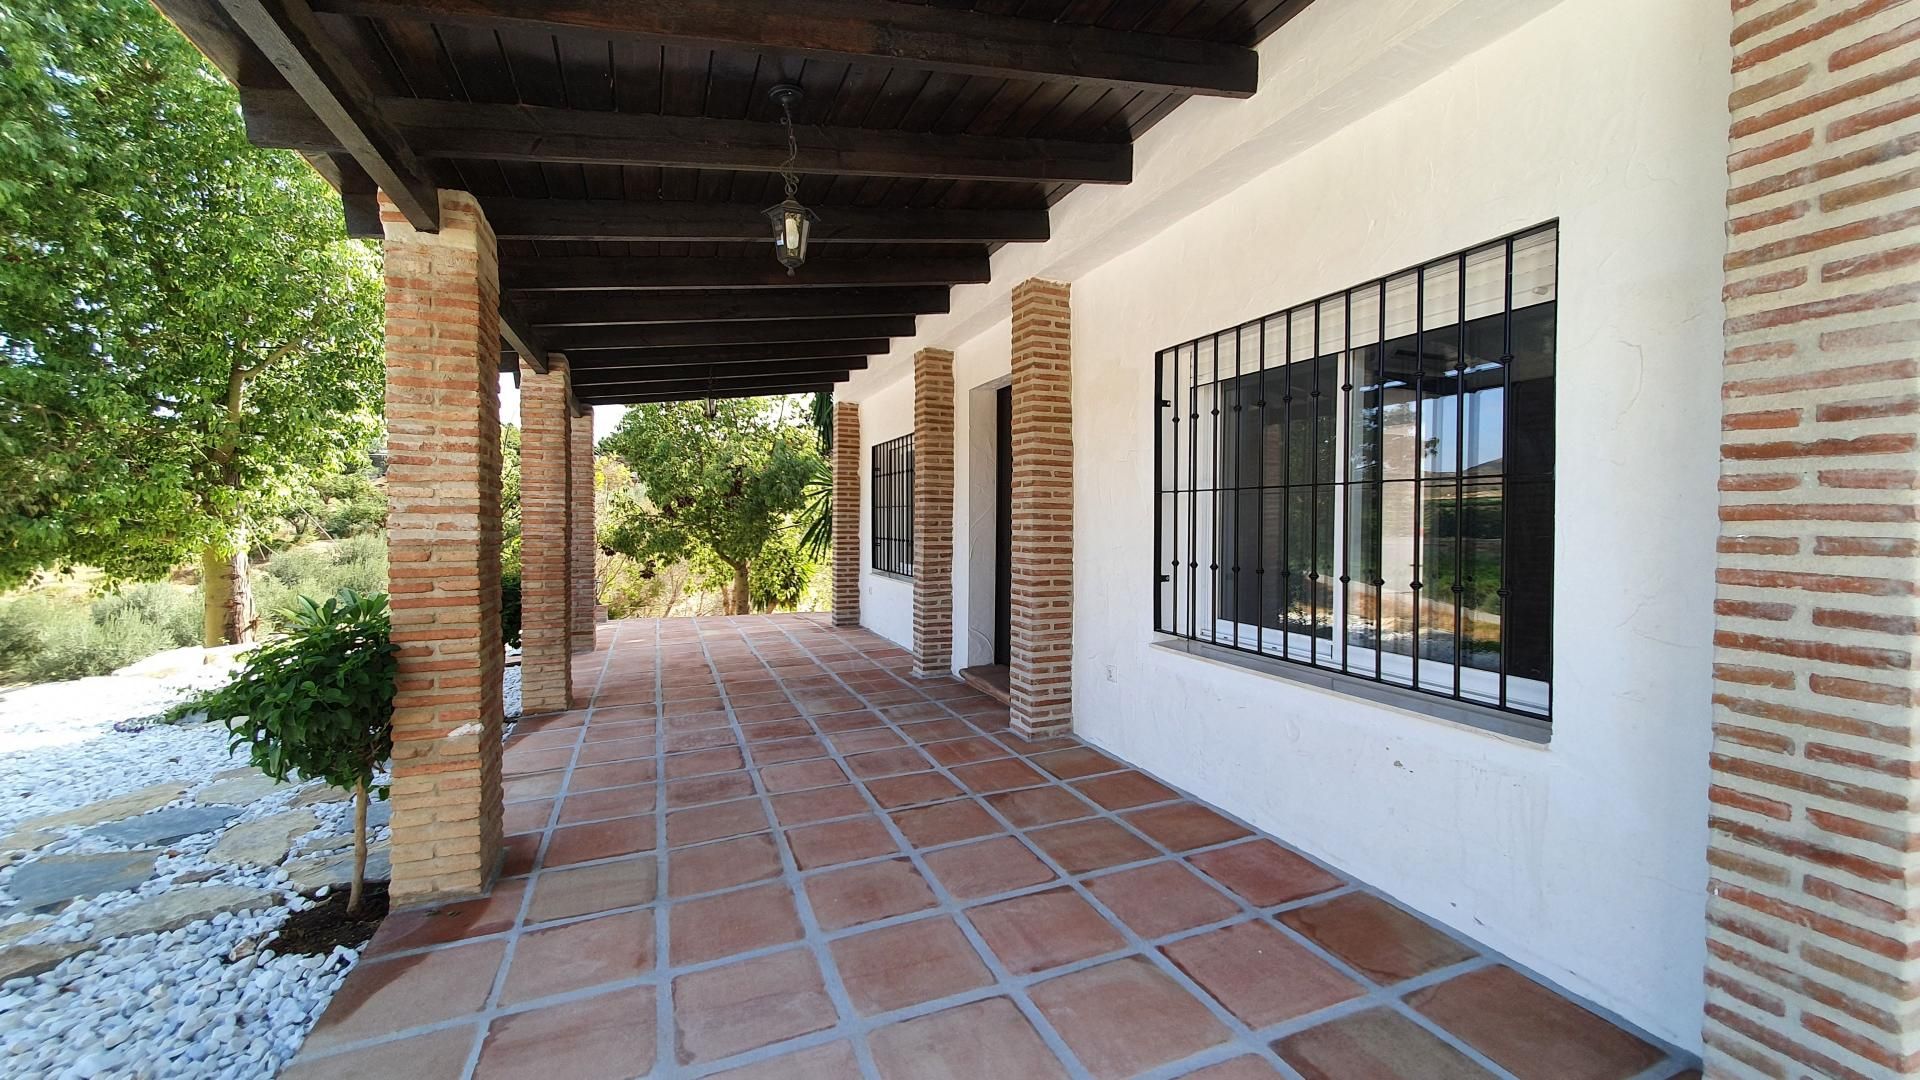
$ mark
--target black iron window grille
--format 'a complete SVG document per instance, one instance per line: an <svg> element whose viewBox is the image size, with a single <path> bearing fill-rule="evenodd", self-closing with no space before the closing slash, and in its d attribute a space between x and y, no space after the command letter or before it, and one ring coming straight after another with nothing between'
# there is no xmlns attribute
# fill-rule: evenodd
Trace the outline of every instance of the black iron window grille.
<svg viewBox="0 0 1920 1080"><path fill-rule="evenodd" d="M873 446L871 478L872 565L875 570L909 577L913 576L913 435L909 434Z"/></svg>
<svg viewBox="0 0 1920 1080"><path fill-rule="evenodd" d="M1557 223L1550 223L1162 351L1157 355L1155 629L1161 633L1543 719L1551 716L1555 328L1557 304Z"/></svg>

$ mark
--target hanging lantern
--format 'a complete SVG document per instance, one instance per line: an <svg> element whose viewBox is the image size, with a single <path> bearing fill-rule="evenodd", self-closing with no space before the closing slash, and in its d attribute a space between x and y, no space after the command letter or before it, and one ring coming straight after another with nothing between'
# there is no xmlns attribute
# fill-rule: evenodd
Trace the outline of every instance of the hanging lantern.
<svg viewBox="0 0 1920 1080"><path fill-rule="evenodd" d="M764 212L772 227L776 258L791 277L806 260L811 226L818 216L791 196Z"/></svg>
<svg viewBox="0 0 1920 1080"><path fill-rule="evenodd" d="M781 170L786 194L782 202L763 211L772 228L776 258L791 277L806 260L811 227L818 216L796 199L800 179L792 169L797 161L798 152L793 123L793 107L801 98L801 88L790 84L781 84L771 89L769 97L782 109L782 121L788 138L789 154Z"/></svg>

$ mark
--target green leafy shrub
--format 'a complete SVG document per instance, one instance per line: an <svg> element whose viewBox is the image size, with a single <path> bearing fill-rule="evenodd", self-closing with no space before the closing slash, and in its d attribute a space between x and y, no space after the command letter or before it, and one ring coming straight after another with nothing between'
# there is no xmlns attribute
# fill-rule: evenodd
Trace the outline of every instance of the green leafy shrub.
<svg viewBox="0 0 1920 1080"><path fill-rule="evenodd" d="M103 675L159 652L198 643L200 632L200 615L197 591L161 584L137 586L89 603L32 593L0 602L0 683L40 683Z"/></svg>
<svg viewBox="0 0 1920 1080"><path fill-rule="evenodd" d="M287 614L288 635L252 651L236 680L199 701L211 719L225 723L231 732L231 751L245 748L253 765L276 780L317 778L355 793L355 861L348 911L359 910L366 858L366 811L376 769L391 756L393 700L398 647L391 642L388 600L384 593L363 595L344 589L322 604L301 596Z"/></svg>
<svg viewBox="0 0 1920 1080"><path fill-rule="evenodd" d="M510 568L503 567L501 579L501 627L503 640L510 646L519 647L521 643L521 624L522 610L521 587L521 571L517 565Z"/></svg>
<svg viewBox="0 0 1920 1080"><path fill-rule="evenodd" d="M300 597L334 596L343 588L362 595L385 592L387 583L387 551L385 537L375 532L332 542L303 545L274 555L261 565L254 579L255 603L267 631L284 631L292 628L285 614L295 608Z"/></svg>

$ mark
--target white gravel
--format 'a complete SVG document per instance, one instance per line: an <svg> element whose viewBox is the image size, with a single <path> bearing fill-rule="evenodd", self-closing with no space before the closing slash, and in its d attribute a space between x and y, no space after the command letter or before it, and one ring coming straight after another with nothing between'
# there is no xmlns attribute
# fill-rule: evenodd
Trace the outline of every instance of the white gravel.
<svg viewBox="0 0 1920 1080"><path fill-rule="evenodd" d="M107 940L40 975L0 984L0 1077L256 1078L273 1076L294 1054L359 954L346 948L324 957L275 956L266 940L290 912L310 904L292 892L281 867L237 867L206 858L221 834L206 833L166 844L152 876L136 890L83 898L19 941L23 945L85 940L101 918L134 908L173 888L226 885L272 890L278 903L235 914L226 914L163 933ZM0 695L0 836L24 819L77 807L169 780L200 788L217 773L245 763L228 758L226 730L218 724L159 726L133 732L114 731L115 723L152 715L179 698L191 683L204 685L221 675L197 672L168 680L118 676L25 688ZM320 824L294 843L294 851L323 850L351 828L349 803L307 805ZM234 825L286 811L302 789L289 784L249 804ZM116 850L114 844L76 832L28 857ZM37 918L8 910L10 869L0 871L0 930ZM508 716L520 711L519 667L506 669L504 691Z"/></svg>

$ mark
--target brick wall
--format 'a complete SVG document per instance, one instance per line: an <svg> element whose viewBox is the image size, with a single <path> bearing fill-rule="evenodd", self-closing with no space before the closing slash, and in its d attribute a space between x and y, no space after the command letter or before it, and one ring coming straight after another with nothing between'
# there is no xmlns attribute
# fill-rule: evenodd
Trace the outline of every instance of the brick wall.
<svg viewBox="0 0 1920 1080"><path fill-rule="evenodd" d="M521 474L522 566L521 607L523 712L528 715L564 711L572 706L571 639L573 595L570 515L572 430L570 375L564 356L548 356L549 373L542 375L522 360L521 389Z"/></svg>
<svg viewBox="0 0 1920 1080"><path fill-rule="evenodd" d="M851 627L860 625L860 572L863 555L860 532L863 493L860 480L861 442L858 404L842 400L835 403L833 464L834 476L833 537L833 621L835 626Z"/></svg>
<svg viewBox="0 0 1920 1080"><path fill-rule="evenodd" d="M571 471L569 477L572 530L568 549L571 581L569 616L571 623L571 650L576 653L593 651L598 618L596 518L595 512L593 419L590 409L574 419L569 432Z"/></svg>
<svg viewBox="0 0 1920 1080"><path fill-rule="evenodd" d="M1920 634L1916 449L1920 440L1920 55L1920 13L1893 0L1734 0L1726 339L1711 802L1708 997L1704 1035L1709 1075L1732 1077L1884 1077L1920 1071L1920 753L1916 753L1915 641Z"/></svg>
<svg viewBox="0 0 1920 1080"><path fill-rule="evenodd" d="M941 677L951 674L953 627L953 520L955 453L955 389L953 353L945 350L923 348L914 359L914 468L912 553L914 569L913 617L914 675L921 677Z"/></svg>
<svg viewBox="0 0 1920 1080"><path fill-rule="evenodd" d="M1036 734L1066 730L1071 722L1073 448L1072 444L1069 289L1067 284L1032 278L1015 287L1012 296L1012 505L1010 686L1012 723L1023 733Z"/></svg>
<svg viewBox="0 0 1920 1080"><path fill-rule="evenodd" d="M465 193L441 191L441 232L417 234L389 202L380 203L384 231L390 583L393 639L400 647L393 722L391 894L396 905L481 892L498 864L501 840L502 647L499 621L500 481L498 282L494 235L475 200Z"/></svg>

